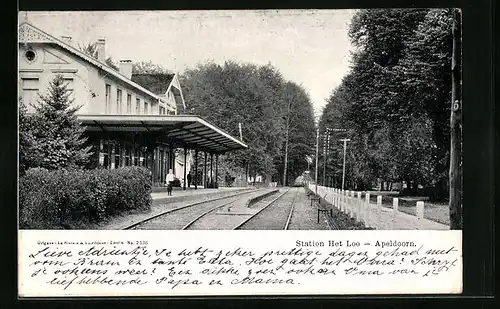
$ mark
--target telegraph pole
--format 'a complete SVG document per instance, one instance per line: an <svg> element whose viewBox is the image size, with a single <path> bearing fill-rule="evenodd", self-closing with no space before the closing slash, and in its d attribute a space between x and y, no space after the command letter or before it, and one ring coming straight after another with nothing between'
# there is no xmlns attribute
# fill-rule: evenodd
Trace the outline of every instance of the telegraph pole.
<svg viewBox="0 0 500 309"><path fill-rule="evenodd" d="M243 141L242 134L242 126L240 122L239 125L239 130L240 140Z"/></svg>
<svg viewBox="0 0 500 309"><path fill-rule="evenodd" d="M328 128L327 130L330 132L347 132L347 129L335 128ZM344 175L345 173L345 149L346 145L344 143ZM334 179L335 183L335 185L333 184L331 185L336 187L336 175L335 175ZM345 185L342 185L342 190L344 186ZM334 173L336 174L336 172ZM342 142L342 139L341 140Z"/></svg>
<svg viewBox="0 0 500 309"><path fill-rule="evenodd" d="M342 140L344 144L343 149L343 168L342 185L342 190L344 190L345 180L345 170L346 164L345 166L346 160L346 152L347 142L351 140L349 139L341 139L341 142Z"/></svg>
<svg viewBox="0 0 500 309"><path fill-rule="evenodd" d="M317 195L318 179L318 163L319 145L319 126L317 129L316 144L316 148L315 169L315 192Z"/></svg>
<svg viewBox="0 0 500 309"><path fill-rule="evenodd" d="M449 172L450 184L449 202L450 218L450 230L462 229L462 205L461 201L462 191L462 168L461 164L462 150L462 139L461 132L462 127L461 76L461 9L454 9L453 18L453 27L452 31L453 37L452 64L452 90L450 124L450 168Z"/></svg>
<svg viewBox="0 0 500 309"><path fill-rule="evenodd" d="M329 142L329 133L330 129L328 128L326 128L325 133L324 153L323 174L323 186L326 186L326 169L328 152Z"/></svg>

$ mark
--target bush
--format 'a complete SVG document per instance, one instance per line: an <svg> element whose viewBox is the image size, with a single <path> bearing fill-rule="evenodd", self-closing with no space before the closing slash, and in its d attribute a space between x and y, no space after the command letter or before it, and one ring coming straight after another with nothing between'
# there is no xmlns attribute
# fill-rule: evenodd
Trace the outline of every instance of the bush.
<svg viewBox="0 0 500 309"><path fill-rule="evenodd" d="M96 169L92 170L57 170L51 171L41 168L30 169L19 179L19 228L28 229L71 228L83 223L97 223L110 216L122 212L132 210L149 210L152 203L151 194L152 188L150 171L140 167L126 167L113 170Z"/></svg>

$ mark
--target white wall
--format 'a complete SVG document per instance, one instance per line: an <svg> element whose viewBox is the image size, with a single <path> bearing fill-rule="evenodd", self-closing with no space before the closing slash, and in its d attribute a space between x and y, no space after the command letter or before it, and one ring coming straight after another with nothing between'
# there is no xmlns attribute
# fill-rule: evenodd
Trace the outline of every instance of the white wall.
<svg viewBox="0 0 500 309"><path fill-rule="evenodd" d="M40 93L45 94L48 88L50 81L59 73L63 75L65 79L72 80L73 88L74 106L81 106L78 114L102 114L106 113L105 107L106 93L105 87L106 83L111 85L110 109L107 113L117 114L117 89L122 89L122 114L127 114L127 93L132 94L132 99L131 114L136 114L136 98L140 98L140 107L139 114L144 114L144 102L148 102L148 114L159 114L159 110L158 99L151 96L121 81L112 75L99 69L81 58L53 44L39 43L29 44L29 49L32 50L36 53L36 58L31 63L26 59L25 53L28 49L24 44L19 44L19 94L27 99L33 91L23 91L23 83L38 88ZM34 79L38 79L38 83L34 83Z"/></svg>

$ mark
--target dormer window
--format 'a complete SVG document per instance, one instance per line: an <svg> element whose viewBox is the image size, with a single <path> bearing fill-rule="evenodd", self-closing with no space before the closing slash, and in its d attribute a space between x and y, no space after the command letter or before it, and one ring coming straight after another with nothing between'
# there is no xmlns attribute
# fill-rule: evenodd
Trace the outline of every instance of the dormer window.
<svg viewBox="0 0 500 309"><path fill-rule="evenodd" d="M25 55L25 58L29 61L27 62L32 62L36 59L36 55L35 51L34 51L30 49L31 50L27 50L24 55Z"/></svg>

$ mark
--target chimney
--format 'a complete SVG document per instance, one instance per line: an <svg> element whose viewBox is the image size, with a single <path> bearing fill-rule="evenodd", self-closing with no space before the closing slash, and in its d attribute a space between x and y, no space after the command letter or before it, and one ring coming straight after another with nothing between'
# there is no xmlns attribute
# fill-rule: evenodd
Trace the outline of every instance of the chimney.
<svg viewBox="0 0 500 309"><path fill-rule="evenodd" d="M96 43L97 47L98 60L104 63L106 58L105 51L105 39L103 38L99 39L98 39Z"/></svg>
<svg viewBox="0 0 500 309"><path fill-rule="evenodd" d="M119 63L119 72L123 75L129 79L133 78L132 77L132 61L130 60L120 60Z"/></svg>
<svg viewBox="0 0 500 309"><path fill-rule="evenodd" d="M72 37L68 36L61 36L62 42L63 40L66 44L71 45L72 41Z"/></svg>

